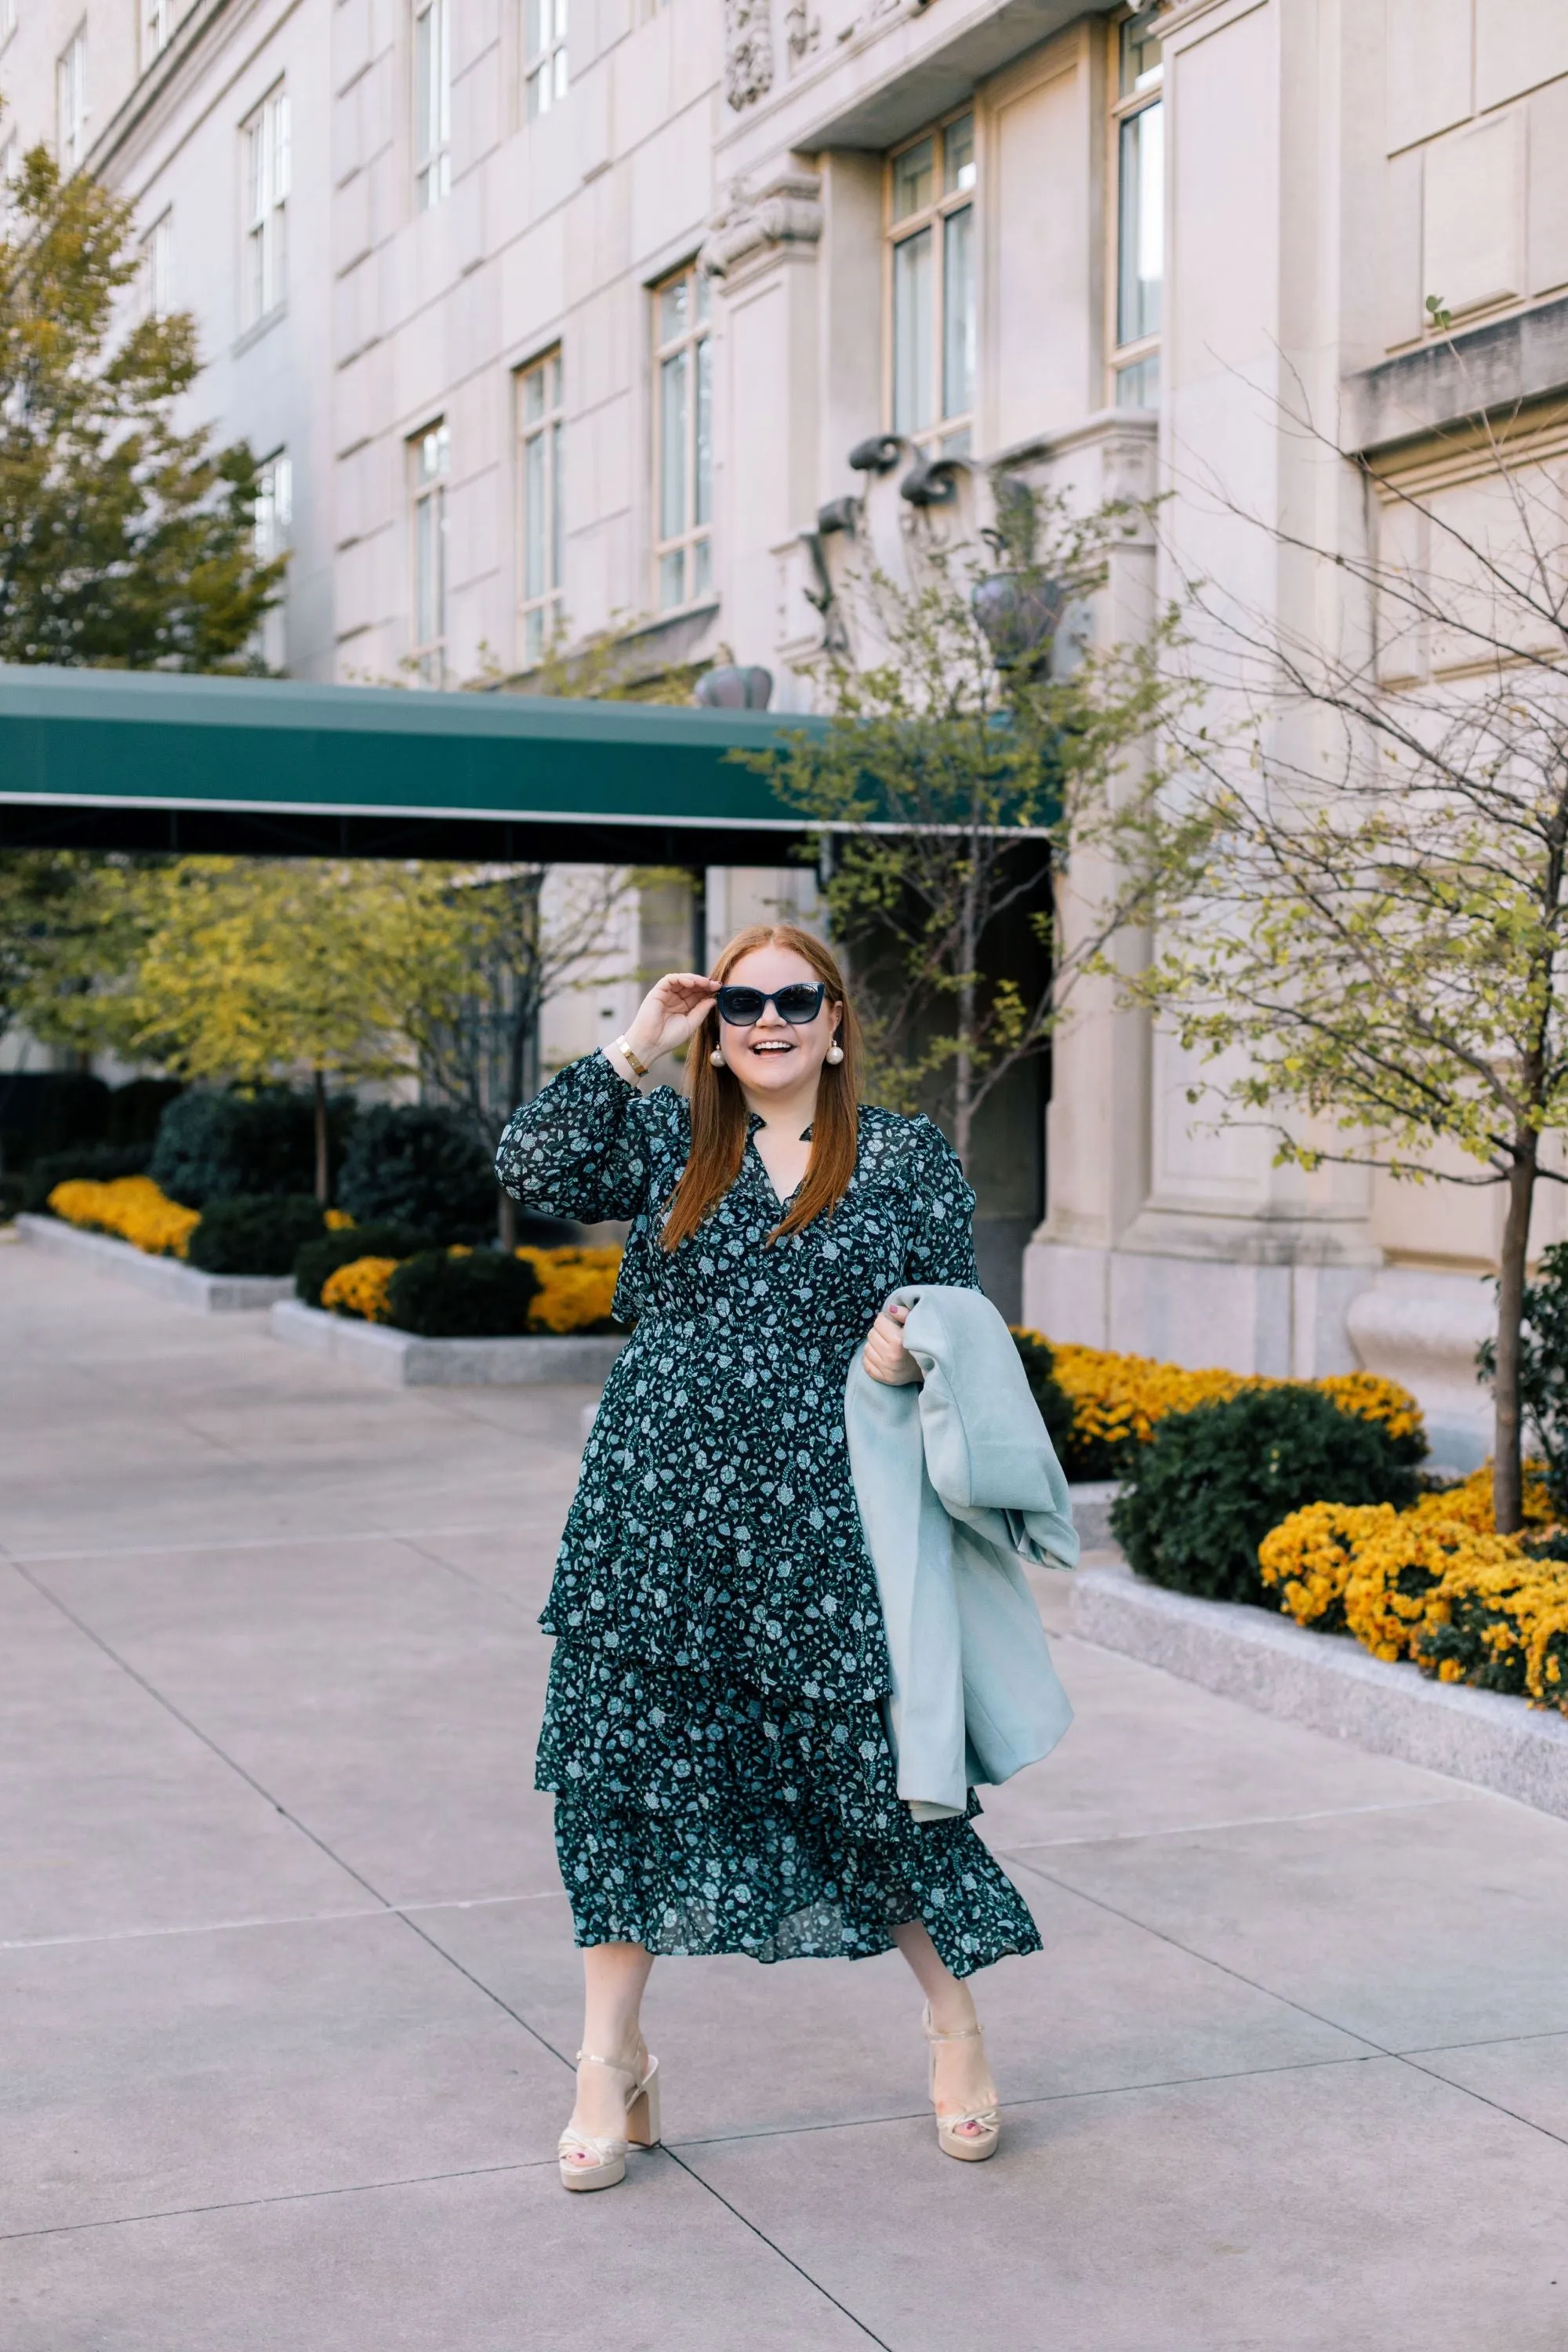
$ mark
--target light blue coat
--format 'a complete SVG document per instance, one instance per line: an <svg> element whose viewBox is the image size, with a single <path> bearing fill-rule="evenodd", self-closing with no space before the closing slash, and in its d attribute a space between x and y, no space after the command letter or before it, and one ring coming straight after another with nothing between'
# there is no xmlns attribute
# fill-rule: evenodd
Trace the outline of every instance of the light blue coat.
<svg viewBox="0 0 1568 2352"><path fill-rule="evenodd" d="M934 1285L902 1288L893 1296L909 1309L902 1338L922 1370L923 1385L894 1387L873 1381L857 1353L847 1381L846 1418L854 1490L881 1599L892 1669L889 1729L897 1759L899 1792L921 1821L963 1812L970 1785L999 1783L1050 1751L1072 1719L1021 1560L1076 1567L1079 1546L1070 1517L1068 1487L1003 1317L977 1290Z"/></svg>

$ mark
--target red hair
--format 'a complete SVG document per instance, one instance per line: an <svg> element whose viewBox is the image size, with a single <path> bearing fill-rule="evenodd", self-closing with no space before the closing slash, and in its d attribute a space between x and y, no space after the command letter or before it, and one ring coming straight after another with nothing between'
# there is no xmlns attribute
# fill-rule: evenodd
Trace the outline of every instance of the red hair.
<svg viewBox="0 0 1568 2352"><path fill-rule="evenodd" d="M781 948L799 955L826 985L827 1001L839 1012L837 1040L845 1058L820 1070L809 1161L804 1181L770 1241L786 1237L832 1210L844 1196L854 1174L857 1155L859 1039L858 1024L837 961L824 942L792 924L751 926L730 940L716 960L710 976L721 984L742 958L763 947ZM710 1058L720 1039L717 1007L710 1007L690 1045L687 1065L691 1118L691 1148L662 1230L663 1247L672 1250L692 1234L729 1192L742 1168L748 1137L748 1112L739 1081L726 1065L715 1067Z"/></svg>

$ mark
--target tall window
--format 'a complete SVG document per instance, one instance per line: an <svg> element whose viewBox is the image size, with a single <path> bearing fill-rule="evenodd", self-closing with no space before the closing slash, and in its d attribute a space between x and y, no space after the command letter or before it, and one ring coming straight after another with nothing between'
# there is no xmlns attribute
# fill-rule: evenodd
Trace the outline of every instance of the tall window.
<svg viewBox="0 0 1568 2352"><path fill-rule="evenodd" d="M68 174L80 167L87 152L87 30L85 23L77 29L67 47L57 60L57 157L61 172Z"/></svg>
<svg viewBox="0 0 1568 2352"><path fill-rule="evenodd" d="M288 452L279 449L258 466L257 476L258 493L254 514L254 549L258 562L269 563L287 553L291 544L292 508L292 467ZM281 600L264 614L258 635L258 649L269 670L281 670L286 665L286 629L284 607Z"/></svg>
<svg viewBox="0 0 1568 2352"><path fill-rule="evenodd" d="M287 205L290 173L289 99L281 86L270 93L242 127L246 201L243 292L243 324L247 327L270 315L282 302L286 289L287 246Z"/></svg>
<svg viewBox="0 0 1568 2352"><path fill-rule="evenodd" d="M1116 96L1112 121L1116 174L1113 352L1113 395L1117 405L1152 407L1158 404L1160 385L1159 334L1162 327L1164 257L1164 135L1161 40L1152 26L1157 9L1150 5L1127 17L1114 29Z"/></svg>
<svg viewBox="0 0 1568 2352"><path fill-rule="evenodd" d="M141 239L138 282L142 311L144 317L165 316L172 309L171 278L172 258L172 212L166 209Z"/></svg>
<svg viewBox="0 0 1568 2352"><path fill-rule="evenodd" d="M563 532L562 488L563 440L562 362L559 350L521 372L518 383L518 422L520 443L522 654L526 661L538 661L563 620Z"/></svg>
<svg viewBox="0 0 1568 2352"><path fill-rule="evenodd" d="M667 611L700 599L711 586L711 350L710 339L710 282L705 275L690 265L655 289L657 584L658 608Z"/></svg>
<svg viewBox="0 0 1568 2352"><path fill-rule="evenodd" d="M530 121L543 113L566 94L568 79L566 38L568 0L524 0L525 113Z"/></svg>
<svg viewBox="0 0 1568 2352"><path fill-rule="evenodd" d="M171 29L171 0L142 0L141 19L142 43L142 67L144 71L167 45Z"/></svg>
<svg viewBox="0 0 1568 2352"><path fill-rule="evenodd" d="M431 209L445 199L450 191L450 65L449 0L425 0L425 5L416 5L415 18L415 152L418 208Z"/></svg>
<svg viewBox="0 0 1568 2352"><path fill-rule="evenodd" d="M890 421L893 430L941 454L960 455L971 449L975 371L976 322L975 206L976 168L973 114L968 110L894 154L889 163L888 194L890 285Z"/></svg>
<svg viewBox="0 0 1568 2352"><path fill-rule="evenodd" d="M430 426L410 443L413 501L414 638L412 652L416 676L420 685L437 688L445 684L447 618L446 491L449 465L449 431L444 420Z"/></svg>

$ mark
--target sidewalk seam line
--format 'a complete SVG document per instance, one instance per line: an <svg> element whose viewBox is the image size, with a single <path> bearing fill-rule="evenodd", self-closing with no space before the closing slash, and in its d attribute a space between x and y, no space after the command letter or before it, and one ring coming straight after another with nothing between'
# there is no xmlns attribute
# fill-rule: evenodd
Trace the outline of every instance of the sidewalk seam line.
<svg viewBox="0 0 1568 2352"><path fill-rule="evenodd" d="M1037 1864L1024 1863L1019 1865L1066 1891L1079 1895L1103 1910L1227 1976L1301 2015L1363 2042L1370 2053L1385 2057L1430 2081L1457 2091L1560 2146L1568 2146L1568 2136L1554 2131L1480 2092L1418 2064L1415 2058L1324 2015L1293 1998L1247 1976L1244 1972L1081 1888L1076 1888Z"/></svg>

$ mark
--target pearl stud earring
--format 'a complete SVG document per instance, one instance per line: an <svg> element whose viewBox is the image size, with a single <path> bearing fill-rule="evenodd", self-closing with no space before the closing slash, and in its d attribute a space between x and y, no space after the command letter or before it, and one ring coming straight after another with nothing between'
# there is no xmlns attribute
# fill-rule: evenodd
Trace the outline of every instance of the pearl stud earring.
<svg viewBox="0 0 1568 2352"><path fill-rule="evenodd" d="M827 1063L837 1066L842 1063L845 1057L842 1047L836 1041L828 1049L825 1058Z"/></svg>
<svg viewBox="0 0 1568 2352"><path fill-rule="evenodd" d="M721 1068L724 1066L724 1058L721 1049L716 1047L710 1051L710 1064L714 1068Z"/></svg>

